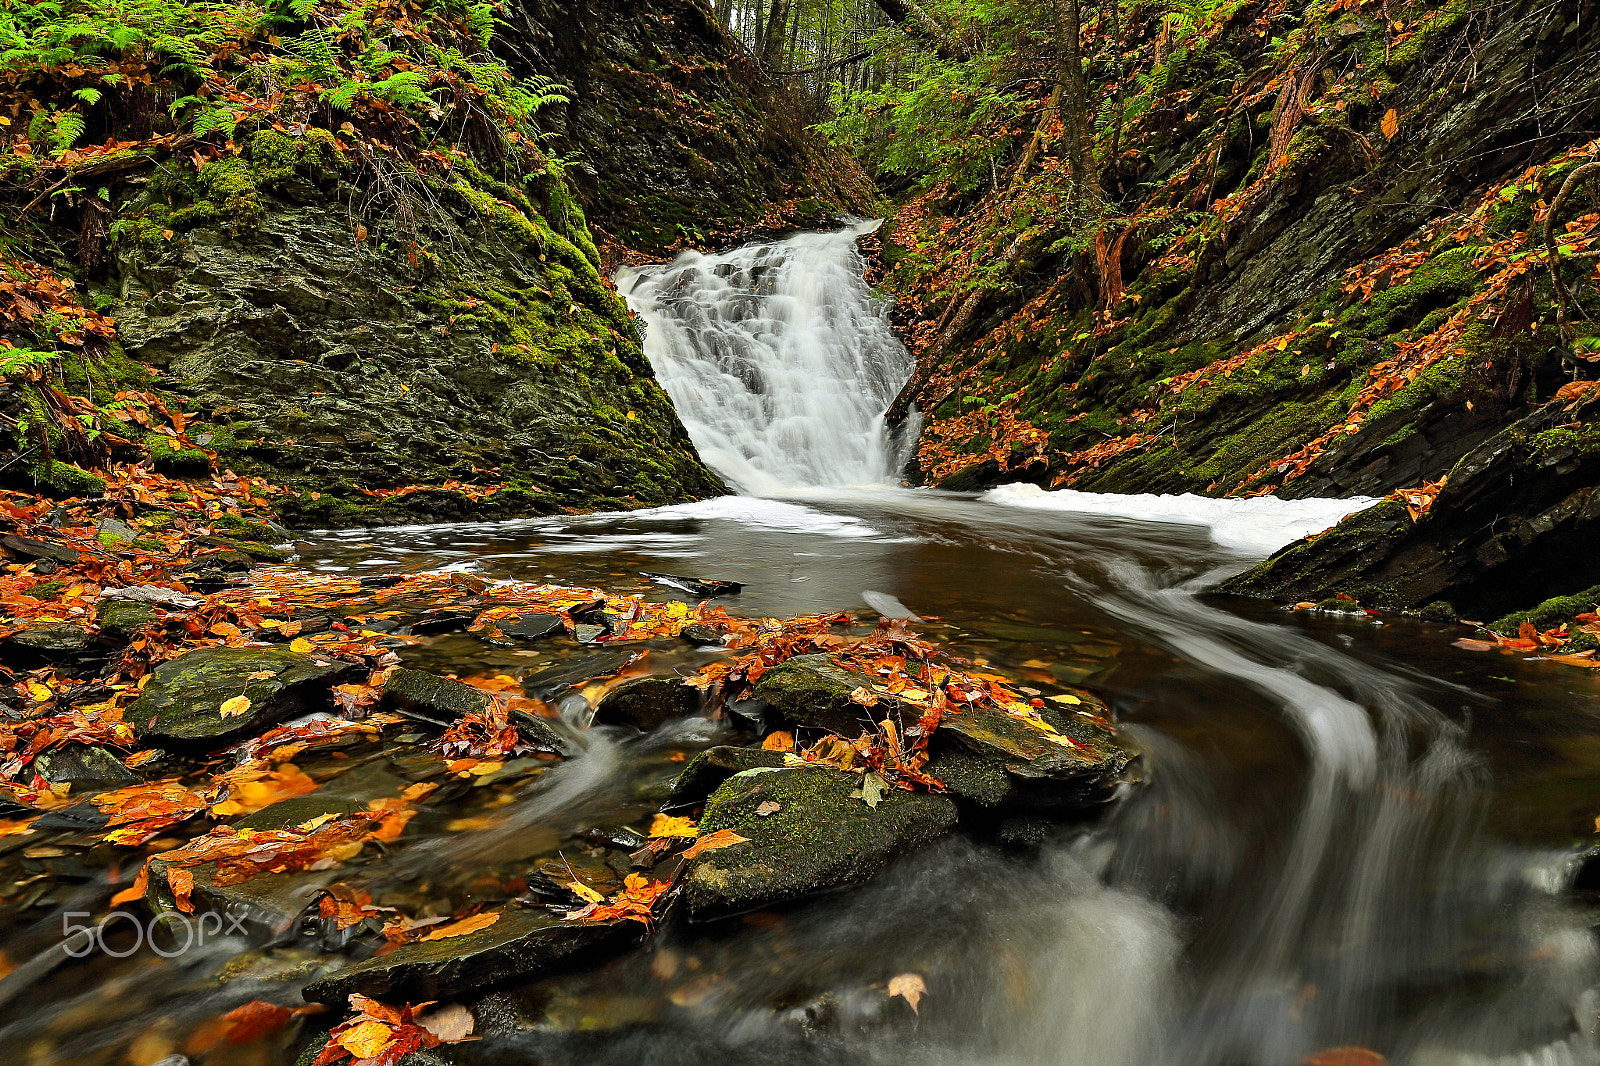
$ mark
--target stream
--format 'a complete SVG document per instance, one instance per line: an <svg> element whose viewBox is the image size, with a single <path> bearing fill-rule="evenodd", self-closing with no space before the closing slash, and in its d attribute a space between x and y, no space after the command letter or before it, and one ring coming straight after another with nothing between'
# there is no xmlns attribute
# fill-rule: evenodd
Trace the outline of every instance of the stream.
<svg viewBox="0 0 1600 1066"><path fill-rule="evenodd" d="M1205 595L1205 588L1294 538L1327 527L1360 501L1217 501L1091 497L1016 487L967 496L895 487L904 444L885 434L879 417L911 365L860 275L856 226L618 274L618 285L646 325L646 351L703 456L740 495L640 512L317 534L300 544L301 569L352 576L428 571L595 586L661 600L689 597L639 575L641 570L744 582L743 594L720 601L738 615L916 614L915 629L984 667L1101 694L1143 757L1099 820L1065 827L1014 816L984 833L959 833L905 859L866 887L702 927L671 919L648 948L591 969L494 993L476 1009L491 1040L462 1055L548 1064L929 1063L953 1066L1286 1066L1371 1066L1362 1047L1412 1066L1555 1066L1600 1062L1600 973L1591 896L1578 889L1581 852L1600 810L1600 680L1547 662L1452 649L1458 629L1362 613L1297 612ZM582 728L590 697L576 693L561 708L587 738L583 752L505 802L512 815L492 831L437 828L395 848L406 878L517 858L598 820L645 820L678 754L728 739L730 724L689 718L645 735L617 727ZM119 990L143 1011L199 1011L197 959L163 960L146 952L93 970L79 1008ZM528 676L554 655L447 633L404 652L419 667ZM52 1046L28 1062L108 1061L95 1024L20 1016L14 1002L0 1032L6 1047ZM886 1009L885 982L903 972L921 975L927 987L916 1014ZM650 673L688 673L715 653L663 647L644 660Z"/></svg>

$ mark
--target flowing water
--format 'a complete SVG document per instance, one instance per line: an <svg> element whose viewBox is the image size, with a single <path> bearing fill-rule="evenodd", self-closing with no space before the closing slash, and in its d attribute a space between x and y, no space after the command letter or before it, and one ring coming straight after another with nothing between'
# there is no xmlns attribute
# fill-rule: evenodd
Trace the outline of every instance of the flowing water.
<svg viewBox="0 0 1600 1066"><path fill-rule="evenodd" d="M1206 587L1294 536L1332 522L1353 503L1214 505L1189 500L1083 499L1011 488L979 497L893 488L896 459L876 417L908 367L859 278L852 231L679 260L622 280L647 329L650 356L707 460L748 495L633 513L327 534L302 545L303 566L330 574L442 569L675 596L637 576L642 569L746 582L729 609L768 616L843 609L918 614L917 628L978 662L1039 683L1084 685L1103 695L1143 756L1118 799L1097 822L1054 828L1019 819L965 831L903 861L867 887L707 927L668 922L649 949L586 971L500 992L476 1007L486 1041L457 1049L467 1061L591 1064L795 1063L1020 1066L1294 1066L1371 1066L1362 1047L1411 1066L1562 1066L1600 1062L1593 898L1573 884L1600 805L1600 681L1551 663L1451 649L1452 630L1409 620L1303 613L1207 597ZM647 734L582 726L592 693L563 704L583 752L505 799L496 830L436 827L394 856L406 884L541 852L588 825L645 818L682 754L728 738L732 725L693 718ZM140 957L83 990L77 1007L163 980L190 992L132 1001L175 1016L217 1009L216 993L193 993L202 964ZM406 654L421 666L526 674L550 666L543 654L461 636L436 637ZM886 981L910 972L928 987L915 1015L885 995ZM661 674L692 669L713 653L659 648L645 664ZM43 1039L37 1016L0 1027L9 1047Z"/></svg>

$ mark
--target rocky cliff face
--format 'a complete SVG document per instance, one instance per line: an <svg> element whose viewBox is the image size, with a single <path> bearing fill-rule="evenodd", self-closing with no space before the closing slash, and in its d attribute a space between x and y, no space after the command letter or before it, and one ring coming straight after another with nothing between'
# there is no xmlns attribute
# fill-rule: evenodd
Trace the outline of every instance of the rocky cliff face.
<svg viewBox="0 0 1600 1066"><path fill-rule="evenodd" d="M930 271L927 254L907 256L888 283L928 312L925 344L955 316L950 290L1016 242L1015 294L990 296L919 395L929 417L914 476L961 490L1017 479L1097 491L1376 496L1438 480L1483 451L1512 456L1560 385L1594 371L1572 353L1594 329L1575 312L1563 339L1542 227L1566 179L1597 152L1600 117L1600 29L1580 4L1494 7L1456 1L1408 7L1405 19L1377 20L1352 3L1313 4L1300 14L1263 4L1230 8L1177 49L1158 20L1130 27L1129 93L1148 85L1121 142L1129 149L1105 168L1105 201L1089 237L1074 236L1059 161L1005 193L975 202L937 190L902 213L885 245L890 261L944 231L968 235L973 267L950 255ZM1560 209L1555 231L1567 257L1594 241L1598 190L1579 185ZM1483 605L1505 598L1457 577L1420 580L1416 593L1382 598L1413 607L1421 594ZM1561 266L1576 303L1596 312L1592 259ZM1573 489L1546 498L1500 497L1500 512L1533 518ZM1462 529L1444 555L1475 554L1483 538ZM1481 471L1471 476L1479 495L1493 478Z"/></svg>
<svg viewBox="0 0 1600 1066"><path fill-rule="evenodd" d="M515 70L548 76L573 87L572 102L561 109L554 126L554 151L577 161L567 173L599 237L656 257L679 248L722 244L751 227L824 226L841 211L865 215L877 209L880 194L850 158L824 150L783 96L762 81L754 64L722 30L704 0L656 0L644 5L627 0L512 0L504 14L512 30L500 38L500 46Z"/></svg>
<svg viewBox="0 0 1600 1066"><path fill-rule="evenodd" d="M33 94L34 118L1 131L0 198L32 213L24 250L46 274L75 276L50 342L29 379L0 394L40 436L30 476L14 463L8 475L66 492L89 485L58 460L104 461L108 429L133 439L116 456L148 455L165 473L207 474L211 463L291 487L284 518L307 526L486 517L664 504L726 491L700 460L642 353L637 328L607 278L611 263L723 238L755 226L814 221L871 203L874 192L858 170L830 164L775 103L700 3L524 0L485 22L478 9L442 3L373 13L358 0L325 0L305 19L220 24L192 42L201 51L232 33L204 68L162 67L137 43L119 57L87 51L76 66L45 60L19 76ZM171 434L113 414L145 393L181 413ZM0 309L24 349L40 335L37 299ZM84 131L70 137L53 117L81 110L92 94ZM80 88L129 71L129 87L114 94ZM351 27L330 51L316 28L340 20ZM38 206L67 181L77 185L45 213Z"/></svg>

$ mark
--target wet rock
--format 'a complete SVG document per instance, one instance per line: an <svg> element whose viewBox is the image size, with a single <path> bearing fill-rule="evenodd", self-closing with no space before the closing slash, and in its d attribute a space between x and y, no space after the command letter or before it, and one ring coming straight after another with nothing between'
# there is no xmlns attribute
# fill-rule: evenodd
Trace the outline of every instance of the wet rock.
<svg viewBox="0 0 1600 1066"><path fill-rule="evenodd" d="M330 705L329 688L348 666L332 664L287 650L259 648L209 648L190 652L157 667L139 699L129 706L124 718L142 738L158 741L209 741L237 735ZM243 712L224 718L219 709L225 701L243 695L251 702Z"/></svg>
<svg viewBox="0 0 1600 1066"><path fill-rule="evenodd" d="M561 694L574 687L595 679L614 676L626 666L632 657L629 653L608 651L583 655L536 672L523 679L523 689L530 695L540 698L547 698Z"/></svg>
<svg viewBox="0 0 1600 1066"><path fill-rule="evenodd" d="M641 576L647 577L657 584L678 589L695 596L710 598L739 594L744 587L743 583L728 581L690 578L660 573L640 571Z"/></svg>
<svg viewBox="0 0 1600 1066"><path fill-rule="evenodd" d="M1015 782L1027 782L1029 802L1091 803L1106 798L1115 779L1133 757L1110 728L1100 723L1106 718L1105 706L1088 693L1064 694L1065 705L1048 700L1027 719L988 705L948 705L929 749L934 758L961 749L991 760L986 773L976 764L957 763L957 773L979 802L998 802L998 785L992 778L993 765L1000 765ZM870 725L869 713L879 718L896 708L907 721L920 715L920 710L905 706L893 697L880 695L880 704L870 711L851 701L850 692L871 684L872 678L841 666L825 654L796 657L765 673L753 691L789 721L853 737Z"/></svg>
<svg viewBox="0 0 1600 1066"><path fill-rule="evenodd" d="M14 557L28 559L47 560L60 564L69 564L77 561L81 553L67 546L16 535L2 535L0 539L0 545Z"/></svg>
<svg viewBox="0 0 1600 1066"><path fill-rule="evenodd" d="M102 635L125 642L131 640L137 632L145 626L160 619L161 613L148 603L127 599L110 599L102 598L96 607L96 619Z"/></svg>
<svg viewBox="0 0 1600 1066"><path fill-rule="evenodd" d="M555 614L540 613L526 615L499 624L500 631L508 637L531 642L565 634L565 626L560 616Z"/></svg>
<svg viewBox="0 0 1600 1066"><path fill-rule="evenodd" d="M406 945L388 954L375 957L337 971L307 985L302 993L307 1000L342 1007L353 992L391 1001L442 1000L512 979L525 981L567 966L592 964L640 939L646 930L637 922L571 923L538 910L508 907L494 924L471 934Z"/></svg>
<svg viewBox="0 0 1600 1066"><path fill-rule="evenodd" d="M700 696L696 689L678 680L652 677L626 681L609 690L600 700L593 719L594 724L630 725L646 732L653 731L669 721L695 714L700 708Z"/></svg>
<svg viewBox="0 0 1600 1066"><path fill-rule="evenodd" d="M125 766L122 761L111 749L100 746L71 743L42 753L34 760L34 768L49 784L70 784L74 793L92 790L111 789L140 783L142 777Z"/></svg>
<svg viewBox="0 0 1600 1066"><path fill-rule="evenodd" d="M475 613L456 611L442 611L425 616L411 623L408 628L413 635L432 635L465 631L476 617Z"/></svg>
<svg viewBox="0 0 1600 1066"><path fill-rule="evenodd" d="M957 823L955 802L943 796L892 790L874 808L852 794L859 790L859 775L819 767L747 770L728 779L711 795L699 825L702 837L729 828L748 841L703 853L692 861L684 880L684 901L692 920L701 921L732 915L868 880L897 858L936 839Z"/></svg>
<svg viewBox="0 0 1600 1066"><path fill-rule="evenodd" d="M399 669L390 676L383 689L383 698L401 710L440 724L448 724L467 714L481 713L488 708L491 700L488 693L461 682L413 669Z"/></svg>
<svg viewBox="0 0 1600 1066"><path fill-rule="evenodd" d="M754 748L721 745L704 750L690 759L675 782L664 809L676 810L696 806L704 802L722 783L735 774L760 767L775 768L784 766L784 753Z"/></svg>
<svg viewBox="0 0 1600 1066"><path fill-rule="evenodd" d="M81 657L88 651L91 636L82 626L46 624L30 626L10 636L0 646L0 658L8 664L23 665L64 662Z"/></svg>
<svg viewBox="0 0 1600 1066"><path fill-rule="evenodd" d="M1013 782L1002 759L992 755L982 755L963 750L949 750L930 760L925 772L943 783L951 794L977 803L983 806L999 806L1013 797Z"/></svg>
<svg viewBox="0 0 1600 1066"><path fill-rule="evenodd" d="M854 738L869 721L865 716L866 709L850 700L850 692L872 680L840 666L825 653L794 657L764 673L752 692L790 722L826 729L848 738Z"/></svg>
<svg viewBox="0 0 1600 1066"><path fill-rule="evenodd" d="M724 634L715 628L705 625L696 624L684 627L681 634L682 638L691 644L698 646L713 647L720 647L724 645Z"/></svg>

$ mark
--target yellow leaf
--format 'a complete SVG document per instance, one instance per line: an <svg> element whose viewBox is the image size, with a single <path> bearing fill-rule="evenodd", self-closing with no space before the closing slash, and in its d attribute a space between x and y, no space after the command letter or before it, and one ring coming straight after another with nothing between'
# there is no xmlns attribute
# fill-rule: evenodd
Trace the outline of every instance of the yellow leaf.
<svg viewBox="0 0 1600 1066"><path fill-rule="evenodd" d="M292 641L290 645L290 650L300 654L308 654L313 650L314 646L308 639L301 637Z"/></svg>
<svg viewBox="0 0 1600 1066"><path fill-rule="evenodd" d="M1078 705L1082 702L1080 698L1069 694L1059 694L1046 697L1051 701L1071 705Z"/></svg>
<svg viewBox="0 0 1600 1066"><path fill-rule="evenodd" d="M469 934L491 926L497 922L501 912L486 912L435 928L420 939L425 942Z"/></svg>
<svg viewBox="0 0 1600 1066"><path fill-rule="evenodd" d="M244 714L251 708L252 702L249 697L241 695L232 698L224 702L219 709L222 717L230 717Z"/></svg>
<svg viewBox="0 0 1600 1066"><path fill-rule="evenodd" d="M572 881L565 886L581 898L589 902L596 903L603 902L604 896L594 889L577 881Z"/></svg>
<svg viewBox="0 0 1600 1066"><path fill-rule="evenodd" d="M852 702L865 707L871 707L879 704L879 697L863 685L854 690L850 696Z"/></svg>
<svg viewBox="0 0 1600 1066"><path fill-rule="evenodd" d="M695 821L687 817L656 814L651 825L649 835L653 837L684 838L693 838L698 834Z"/></svg>
<svg viewBox="0 0 1600 1066"><path fill-rule="evenodd" d="M1381 131L1386 138L1392 140L1399 130L1399 122L1396 110L1392 108L1386 112L1381 121Z"/></svg>
<svg viewBox="0 0 1600 1066"><path fill-rule="evenodd" d="M892 997L903 997L915 1012L919 1013L919 1001L926 992L924 980L915 973L904 973L891 978L888 984L888 994Z"/></svg>
<svg viewBox="0 0 1600 1066"><path fill-rule="evenodd" d="M341 1033L336 1042L358 1060L372 1058L378 1055L389 1043L393 1032L390 1026L377 1019L369 1019Z"/></svg>
<svg viewBox="0 0 1600 1066"><path fill-rule="evenodd" d="M786 752L793 751L795 744L793 733L786 731L777 731L768 735L763 741L761 746L763 750Z"/></svg>
<svg viewBox="0 0 1600 1066"><path fill-rule="evenodd" d="M29 692L33 700L37 702L43 702L49 700L52 695L51 690L47 687L36 682L28 684Z"/></svg>

